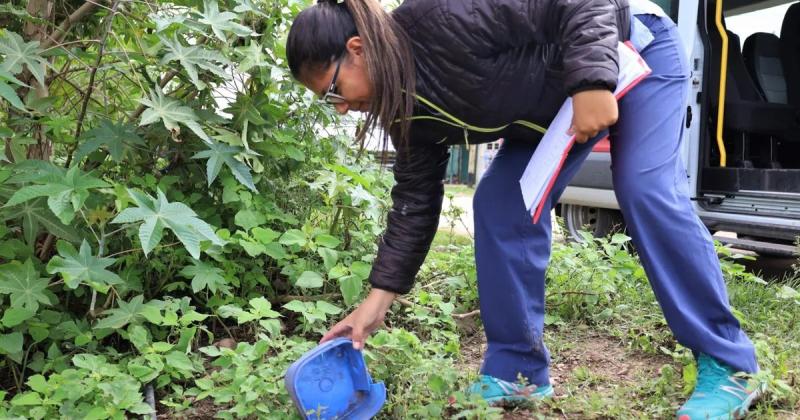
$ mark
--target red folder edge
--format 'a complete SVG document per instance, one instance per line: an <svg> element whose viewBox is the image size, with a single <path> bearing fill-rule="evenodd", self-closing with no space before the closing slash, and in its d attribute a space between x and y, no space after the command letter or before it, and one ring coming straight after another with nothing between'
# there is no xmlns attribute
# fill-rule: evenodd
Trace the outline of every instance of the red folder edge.
<svg viewBox="0 0 800 420"><path fill-rule="evenodd" d="M554 174L551 179L542 198L537 206L532 219L532 223L534 224L538 223L542 211L547 198L549 196L555 182L559 175L568 154L574 144L574 135L570 140L569 144L562 155L560 162L556 169ZM639 62L649 69L648 71L635 80L626 88L616 94L615 96L618 101L634 87L653 72L639 54L638 59ZM623 43L635 52L637 52L630 41L627 41Z"/></svg>

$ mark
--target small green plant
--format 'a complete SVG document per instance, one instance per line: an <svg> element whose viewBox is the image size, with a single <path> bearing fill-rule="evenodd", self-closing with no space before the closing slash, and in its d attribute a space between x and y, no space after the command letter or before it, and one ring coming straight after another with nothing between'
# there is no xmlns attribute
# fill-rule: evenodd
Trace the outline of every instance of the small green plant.
<svg viewBox="0 0 800 420"><path fill-rule="evenodd" d="M63 417L69 418L116 419L123 419L128 412L142 415L152 413L152 408L143 401L139 381L120 369L119 365L109 361L104 357L83 353L72 357L73 367L65 369L59 373L47 376L33 375L26 380L29 390L15 395L9 402L9 407L0 411L4 417L20 416L26 418L41 419Z"/></svg>
<svg viewBox="0 0 800 420"><path fill-rule="evenodd" d="M465 210L463 209L455 203L455 195L450 192L446 192L445 196L448 202L441 214L445 219L449 227L448 234L448 241L450 245L454 244L457 236L456 227L460 225L466 231L471 239L472 235L463 219Z"/></svg>

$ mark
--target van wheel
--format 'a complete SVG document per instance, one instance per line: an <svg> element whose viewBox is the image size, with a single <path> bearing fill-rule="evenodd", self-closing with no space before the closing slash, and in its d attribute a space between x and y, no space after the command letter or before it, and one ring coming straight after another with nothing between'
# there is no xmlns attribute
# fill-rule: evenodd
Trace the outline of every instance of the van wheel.
<svg viewBox="0 0 800 420"><path fill-rule="evenodd" d="M603 237L615 232L619 232L624 230L624 221L621 214L618 210L600 208L568 204L564 204L561 212L564 219L568 235L568 239L579 242L584 242L578 231L583 230L589 232L595 237Z"/></svg>

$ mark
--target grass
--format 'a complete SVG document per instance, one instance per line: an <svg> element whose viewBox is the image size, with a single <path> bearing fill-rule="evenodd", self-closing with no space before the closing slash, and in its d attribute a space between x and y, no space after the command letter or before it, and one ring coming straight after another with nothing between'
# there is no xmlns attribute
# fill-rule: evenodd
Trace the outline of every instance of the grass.
<svg viewBox="0 0 800 420"><path fill-rule="evenodd" d="M471 398L463 392L479 370L485 341L478 316L461 317L478 307L472 247L470 239L439 232L413 292L407 296L409 305L395 306L390 333L398 335L380 364L385 370L376 376L389 384L389 403L381 418L488 418L521 419L558 417L575 418L670 418L694 388L695 368L691 352L676 343L665 323L637 257L628 251L628 239L621 235L587 244L555 243L548 275L545 341L552 354L551 373L556 392L556 399L536 405L497 410ZM758 378L769 382L769 391L752 412L752 418L791 419L800 411L800 393L797 384L800 379L800 299L787 292L800 287L800 275L795 273L784 279L766 284L745 269L735 255L722 249L722 264L734 312L756 345L762 371ZM403 331L413 332L413 344L401 344ZM416 359L391 360L399 352Z"/></svg>
<svg viewBox="0 0 800 420"><path fill-rule="evenodd" d="M551 354L550 376L556 392L555 398L541 403L505 408L492 407L465 392L477 376L486 344L479 315L473 247L470 238L439 231L413 291L395 302L385 320L386 326L369 338L364 354L372 378L387 385L387 400L376 419L499 419L510 420L552 418L599 419L613 418L628 419L674 418L675 411L691 392L696 378L692 353L676 343L667 327L636 255L630 252L628 238L621 234L580 244L555 242L547 278L547 314L544 338ZM800 297L790 294L800 286L800 275L796 272L782 280L766 283L747 271L731 253L722 248L722 264L734 312L756 345L762 370L758 377L769 382L769 391L753 410L752 419L794 419L800 410L800 391L797 386L800 375ZM316 343L290 338L265 360L255 352L255 346L243 343L228 355L234 366L219 366L219 374L231 379L230 385L216 390L232 397L252 388L255 401L288 408L288 396L280 389L278 373ZM204 407L175 393L174 404L192 405L191 418L209 418L196 410ZM259 418L287 418L289 412ZM228 406L209 407L209 413Z"/></svg>
<svg viewBox="0 0 800 420"><path fill-rule="evenodd" d="M477 376L486 344L479 316L473 246L470 238L439 231L413 291L395 302L385 320L386 326L369 338L364 354L372 378L387 385L387 400L376 419L494 419L513 420L546 418L603 419L612 418L629 419L674 418L675 411L691 392L696 378L692 353L676 343L667 327L637 257L629 251L628 238L621 234L580 244L555 242L547 278L547 314L544 338L551 354L550 374L556 397L541 403L505 408L492 407L465 392ZM722 248L722 265L734 312L756 345L762 370L758 377L769 382L769 391L752 411L752 419L794 420L800 409L800 391L797 386L800 375L800 297L792 294L800 285L800 275L796 272L781 280L765 283L743 268L736 256ZM316 344L295 338L277 339L275 348L265 357L256 351L257 344L242 343L224 357L234 365L217 365L212 374L226 378L225 387L215 389L213 393L235 399L246 391L253 401L272 407L287 407L287 411L258 418L299 418L290 411L288 396L278 383L287 365ZM207 418L221 408L231 409L227 399L215 406L208 400L190 402L184 394L177 393L167 400L178 406L191 406L186 418Z"/></svg>
<svg viewBox="0 0 800 420"><path fill-rule="evenodd" d="M445 194L452 194L456 197L470 197L474 195L475 189L467 185L459 184L445 184Z"/></svg>
<svg viewBox="0 0 800 420"><path fill-rule="evenodd" d="M437 231L431 246L432 249L439 249L445 246L449 246L454 245L460 247L465 247L472 246L473 243L473 239L466 235L459 234L455 232L451 234L450 229L441 229Z"/></svg>

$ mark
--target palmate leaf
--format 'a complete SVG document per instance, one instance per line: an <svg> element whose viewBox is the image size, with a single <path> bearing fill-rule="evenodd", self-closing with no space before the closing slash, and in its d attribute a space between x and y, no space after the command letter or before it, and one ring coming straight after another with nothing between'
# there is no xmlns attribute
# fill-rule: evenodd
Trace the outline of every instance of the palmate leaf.
<svg viewBox="0 0 800 420"><path fill-rule="evenodd" d="M144 141L136 133L133 126L126 124L116 124L108 120L102 120L98 126L86 133L86 139L77 149L73 157L73 161L75 165L80 162L82 158L103 146L107 149L109 154L114 161L121 162L124 158L132 149L135 145L144 146Z"/></svg>
<svg viewBox="0 0 800 420"><path fill-rule="evenodd" d="M9 207L40 197L48 197L47 202L51 210L64 225L70 223L89 195L91 189L109 187L107 183L88 174L82 173L77 166L72 166L63 176L57 175L52 175L45 173L37 179L41 184L22 187L12 195L4 207Z"/></svg>
<svg viewBox="0 0 800 420"><path fill-rule="evenodd" d="M196 293L206 288L214 294L219 290L226 294L230 294L230 290L225 279L222 275L222 270L209 264L196 260L193 265L184 267L180 272L181 275L192 280L191 284L193 292Z"/></svg>
<svg viewBox="0 0 800 420"><path fill-rule="evenodd" d="M52 197L70 189L67 185L51 183L53 184L35 185L25 186L15 191L8 201L4 206L10 207L39 197Z"/></svg>
<svg viewBox="0 0 800 420"><path fill-rule="evenodd" d="M226 42L227 40L224 32L228 31L240 36L245 36L253 34L252 30L248 27L232 21L233 19L237 18L237 14L230 12L220 12L218 7L217 0L204 0L204 12L200 14L201 16L200 22L204 24L209 25L212 31L221 41Z"/></svg>
<svg viewBox="0 0 800 420"><path fill-rule="evenodd" d="M31 72L40 84L44 85L45 68L48 64L47 60L41 56L42 50L39 46L39 42L35 41L25 42L20 35L10 31L5 31L0 38L0 54L4 55L4 60L0 64L0 68L14 74L20 74L23 70L23 64Z"/></svg>
<svg viewBox="0 0 800 420"><path fill-rule="evenodd" d="M47 269L50 274L61 274L67 287L75 289L82 284L86 284L94 289L103 293L107 292L110 285L122 283L122 279L116 274L105 269L114 263L115 259L111 258L94 256L89 243L85 240L81 243L80 251L76 251L72 244L59 240L57 244L58 255L53 257L47 265Z"/></svg>
<svg viewBox="0 0 800 420"><path fill-rule="evenodd" d="M4 80L8 82L12 83L20 87L31 87L18 79L11 73L7 70L2 68L0 68L0 80Z"/></svg>
<svg viewBox="0 0 800 420"><path fill-rule="evenodd" d="M161 32L173 24L183 25L187 18L187 14L179 14L173 15L169 14L151 13L149 16L150 20L155 24L156 28L156 32Z"/></svg>
<svg viewBox="0 0 800 420"><path fill-rule="evenodd" d="M262 110L268 107L269 103L269 99L267 95L259 92L253 95L238 95L235 101L227 107L224 111L233 115L234 126L243 128L247 124L257 125L258 126L266 124L268 122L262 115Z"/></svg>
<svg viewBox="0 0 800 420"><path fill-rule="evenodd" d="M269 65L269 63L262 47L254 38L247 47L237 47L235 51L243 57L239 63L239 71L246 72L255 67L261 67Z"/></svg>
<svg viewBox="0 0 800 420"><path fill-rule="evenodd" d="M13 167L14 175L9 178L8 183L14 183L37 182L42 183L51 178L55 178L64 177L67 170L48 161L32 159L20 162ZM30 139L34 142L36 140Z"/></svg>
<svg viewBox="0 0 800 420"><path fill-rule="evenodd" d="M15 90L10 84L14 84L19 87L28 86L16 78L8 71L0 67L0 96L10 103L13 106L23 111L26 111L26 107L20 99Z"/></svg>
<svg viewBox="0 0 800 420"><path fill-rule="evenodd" d="M50 301L45 291L49 282L47 278L40 278L39 273L35 268L31 260L28 260L23 264L17 261L12 261L11 263L0 265L0 293L6 294L10 294L11 306L24 308L33 311L37 311L40 303L49 305Z"/></svg>
<svg viewBox="0 0 800 420"><path fill-rule="evenodd" d="M211 141L198 122L198 118L192 109L186 106L182 105L180 101L165 96L158 90L151 93L150 98L146 99L140 99L139 102L148 107L142 114L139 126L153 124L158 121L162 121L165 127L175 136L180 133L179 122L187 127L203 140Z"/></svg>
<svg viewBox="0 0 800 420"><path fill-rule="evenodd" d="M225 79L232 78L216 62L226 66L231 64L223 55L215 51L203 48L199 46L183 46L176 37L171 41L162 37L161 39L167 46L170 51L161 59L161 64L166 64L172 61L178 61L186 70L191 80L199 90L205 89L206 84L199 80L198 73L198 68L210 71L216 75Z"/></svg>
<svg viewBox="0 0 800 420"><path fill-rule="evenodd" d="M223 164L227 165L237 180L251 190L257 192L248 166L242 162L238 161L235 156L243 152L243 148L214 141L208 144L209 149L204 151L199 152L192 156L192 159L196 159L207 158L207 180L209 187L218 174Z"/></svg>
<svg viewBox="0 0 800 420"><path fill-rule="evenodd" d="M250 12L254 13L263 17L267 17L267 15L258 9L258 7L254 4L253 4L252 0L236 0L237 5L234 9L235 12L241 13L246 12Z"/></svg>
<svg viewBox="0 0 800 420"><path fill-rule="evenodd" d="M147 255L161 240L164 228L170 229L193 257L199 260L200 252L200 240L209 240L216 245L224 245L226 242L218 237L210 225L199 219L194 211L183 203L177 202L169 202L163 192L159 189L155 198L135 190L128 189L129 194L138 207L125 208L111 223L123 223L144 222L140 225L139 236L143 251Z"/></svg>
<svg viewBox="0 0 800 420"><path fill-rule="evenodd" d="M14 89L8 84L4 81L0 79L0 96L11 104L11 105L20 110L25 111L26 109L24 105L17 95Z"/></svg>
<svg viewBox="0 0 800 420"><path fill-rule="evenodd" d="M10 220L21 219L23 232L25 238L27 243L32 246L36 239L42 228L47 232L52 234L57 237L72 242L77 242L81 239L77 231L71 226L66 225L60 222L47 207L44 198L37 199L25 202L13 207L5 208L0 208L0 221L4 222Z"/></svg>
<svg viewBox="0 0 800 420"><path fill-rule="evenodd" d="M130 323L137 323L144 319L143 312L146 306L143 302L143 294L132 298L128 303L121 300L118 301L119 308L111 309L107 311L108 316L102 319L95 324L94 328L97 329L109 328L114 329L119 329Z"/></svg>

